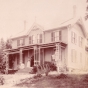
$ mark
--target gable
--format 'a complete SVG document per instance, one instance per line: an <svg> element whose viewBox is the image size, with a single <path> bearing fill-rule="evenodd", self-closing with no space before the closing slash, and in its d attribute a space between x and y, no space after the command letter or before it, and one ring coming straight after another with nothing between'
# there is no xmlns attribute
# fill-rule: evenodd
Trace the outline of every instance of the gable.
<svg viewBox="0 0 88 88"><path fill-rule="evenodd" d="M76 24L80 29L82 33L84 36L85 38L86 36L86 30L84 25L82 19L79 19L76 23Z"/></svg>
<svg viewBox="0 0 88 88"><path fill-rule="evenodd" d="M86 37L86 32L85 27L83 23L82 19L78 19L74 24L71 24L71 29L75 29L72 31L75 31L79 33L81 35L83 35L83 37Z"/></svg>
<svg viewBox="0 0 88 88"><path fill-rule="evenodd" d="M42 26L41 26L36 23L34 23L27 33L27 35L30 35L39 33L43 33L44 30Z"/></svg>

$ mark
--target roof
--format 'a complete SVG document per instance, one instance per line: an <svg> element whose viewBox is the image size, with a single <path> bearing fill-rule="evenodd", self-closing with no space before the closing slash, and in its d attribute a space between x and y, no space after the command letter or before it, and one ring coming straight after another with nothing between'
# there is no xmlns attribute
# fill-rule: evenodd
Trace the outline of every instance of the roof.
<svg viewBox="0 0 88 88"><path fill-rule="evenodd" d="M13 36L10 38L12 39L24 36L27 36L28 35L30 31L34 29L34 27L39 28L43 31L44 31L44 28L40 25L36 23L35 23L30 27L32 28L24 30Z"/></svg>

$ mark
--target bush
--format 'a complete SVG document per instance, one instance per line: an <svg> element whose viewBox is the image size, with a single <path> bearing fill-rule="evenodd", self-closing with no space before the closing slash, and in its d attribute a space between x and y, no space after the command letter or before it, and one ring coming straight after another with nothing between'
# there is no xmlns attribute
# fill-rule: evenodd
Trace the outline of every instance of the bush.
<svg viewBox="0 0 88 88"><path fill-rule="evenodd" d="M32 70L30 70L32 71L28 73L35 74L37 71L37 67L35 65Z"/></svg>
<svg viewBox="0 0 88 88"><path fill-rule="evenodd" d="M0 78L0 83L2 86L5 82L5 80L2 75Z"/></svg>
<svg viewBox="0 0 88 88"><path fill-rule="evenodd" d="M56 65L54 63L46 61L44 64L45 66L47 63L50 68L50 71L56 71L57 69Z"/></svg>
<svg viewBox="0 0 88 88"><path fill-rule="evenodd" d="M64 79L68 77L67 75L62 73L62 75L61 73L58 77L57 75L57 78L62 79Z"/></svg>

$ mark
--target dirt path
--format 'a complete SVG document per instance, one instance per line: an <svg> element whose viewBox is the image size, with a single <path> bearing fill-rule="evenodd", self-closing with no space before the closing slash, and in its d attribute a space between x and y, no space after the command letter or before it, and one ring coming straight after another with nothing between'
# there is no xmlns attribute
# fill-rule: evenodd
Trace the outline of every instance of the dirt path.
<svg viewBox="0 0 88 88"><path fill-rule="evenodd" d="M17 74L17 75L0 75L0 76L3 76L5 80L5 84L4 85L0 85L0 88L21 88L21 87L14 87L14 85L18 84L18 83L20 83L20 80L22 80L22 79L30 78L30 77L33 77L33 75L32 74L22 75L22 74ZM23 88L23 87L22 87ZM26 87L25 87L26 88Z"/></svg>

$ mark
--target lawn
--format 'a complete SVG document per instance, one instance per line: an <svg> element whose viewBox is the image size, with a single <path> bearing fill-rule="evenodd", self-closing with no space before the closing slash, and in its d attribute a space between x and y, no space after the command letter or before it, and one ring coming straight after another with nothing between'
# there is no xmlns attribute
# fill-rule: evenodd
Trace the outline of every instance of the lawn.
<svg viewBox="0 0 88 88"><path fill-rule="evenodd" d="M56 75L48 75L50 76L45 76L34 78L36 77L32 78L29 78L21 80L21 83L20 83L14 86L22 87L25 88L25 87L30 88L88 88L88 75L67 75L63 76L65 75L60 76Z"/></svg>

